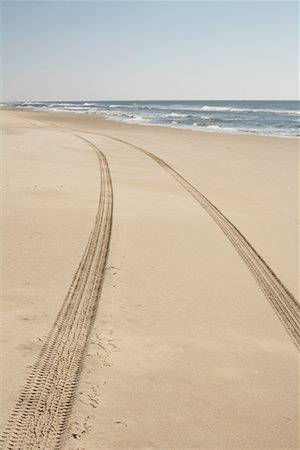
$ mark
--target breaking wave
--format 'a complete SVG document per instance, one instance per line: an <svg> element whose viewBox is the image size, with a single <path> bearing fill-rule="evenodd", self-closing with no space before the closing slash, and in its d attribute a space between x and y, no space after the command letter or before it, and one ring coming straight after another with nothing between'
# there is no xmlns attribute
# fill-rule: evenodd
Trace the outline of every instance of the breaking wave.
<svg viewBox="0 0 300 450"><path fill-rule="evenodd" d="M39 111L72 113L94 115L99 115L109 120L113 120L136 124L156 125L210 132L239 133L269 135L289 137L299 137L299 102L295 101L162 101L91 101L79 101L39 102L31 101L2 103L0 107L15 107Z"/></svg>

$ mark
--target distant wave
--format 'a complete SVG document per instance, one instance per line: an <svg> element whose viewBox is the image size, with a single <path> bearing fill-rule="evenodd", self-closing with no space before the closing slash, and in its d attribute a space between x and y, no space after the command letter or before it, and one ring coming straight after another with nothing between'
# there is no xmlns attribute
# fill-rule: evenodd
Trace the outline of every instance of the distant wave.
<svg viewBox="0 0 300 450"><path fill-rule="evenodd" d="M26 101L24 102L10 102L0 105L3 107L7 106L41 111L93 115L99 115L109 120L120 121L128 123L180 128L196 131L201 131L227 133L239 133L293 137L299 136L299 102L286 101L238 101L210 101L175 101L171 102L165 101L116 102L110 101L80 101L42 102Z"/></svg>
<svg viewBox="0 0 300 450"><path fill-rule="evenodd" d="M290 133L286 130L282 130L281 132L278 132L278 130L274 128L265 128L259 131L255 128L244 128L236 127L238 128L232 127L228 127L216 125L202 126L198 124L198 128L199 126L203 131L207 131L223 133L238 134L242 133L243 134L256 134L268 136L290 137ZM299 133L293 135L293 137L298 137Z"/></svg>
<svg viewBox="0 0 300 450"><path fill-rule="evenodd" d="M282 114L295 115L300 115L300 111L298 110L294 110L262 109L257 108L255 109L239 108L233 107L203 106L203 107L199 109L203 111L218 112L226 112L224 111L233 112L251 112L255 113L259 112L266 113Z"/></svg>
<svg viewBox="0 0 300 450"><path fill-rule="evenodd" d="M237 128L229 127L224 127L217 125L211 125L203 127L204 128L207 130L214 131L231 132L237 132L238 130Z"/></svg>
<svg viewBox="0 0 300 450"><path fill-rule="evenodd" d="M189 115L175 112L174 112L167 114L167 117L181 118L185 118L189 117Z"/></svg>

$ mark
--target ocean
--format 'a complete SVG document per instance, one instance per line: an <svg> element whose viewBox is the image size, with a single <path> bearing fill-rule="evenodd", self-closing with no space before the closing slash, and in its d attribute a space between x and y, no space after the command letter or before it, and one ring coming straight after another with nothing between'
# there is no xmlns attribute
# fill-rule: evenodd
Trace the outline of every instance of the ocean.
<svg viewBox="0 0 300 450"><path fill-rule="evenodd" d="M236 134L252 134L291 137L296 137L300 135L299 124L299 101L179 101L175 101L93 101L39 102L12 102L3 104L0 106L11 106L39 111L60 112L103 116L106 119L144 125L155 125L188 129L195 131L218 132Z"/></svg>

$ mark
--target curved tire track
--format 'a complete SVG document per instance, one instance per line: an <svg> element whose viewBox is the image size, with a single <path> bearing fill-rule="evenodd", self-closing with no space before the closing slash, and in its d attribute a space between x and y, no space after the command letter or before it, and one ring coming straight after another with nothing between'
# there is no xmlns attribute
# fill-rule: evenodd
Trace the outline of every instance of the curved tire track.
<svg viewBox="0 0 300 450"><path fill-rule="evenodd" d="M103 281L111 234L113 206L113 193L109 168L105 156L93 143L78 135L74 134L90 146L96 151L100 169L101 179L99 204L94 227L92 231L83 256L70 287L61 309L34 365L23 389L10 416L1 441L1 449L57 449L61 446L66 426L71 410L78 383L89 335L93 325Z"/></svg>
<svg viewBox="0 0 300 450"><path fill-rule="evenodd" d="M250 243L247 239L229 219L206 197L166 162L154 154L126 140L102 133L78 129L76 130L84 133L98 135L126 145L148 156L156 162L181 184L183 188L193 196L198 203L202 206L224 233L244 261L275 312L291 337L299 352L300 350L300 306L294 296L285 286L271 268ZM68 130L52 124L50 125L64 130Z"/></svg>
<svg viewBox="0 0 300 450"><path fill-rule="evenodd" d="M277 315L290 335L299 352L300 350L300 306L294 296L284 285L271 268L250 243L247 239L229 219L206 197L165 161L154 154L142 148L124 140L109 135L89 132L91 134L97 134L127 145L141 152L149 157L157 163L165 170L202 206L224 233L248 267L254 278Z"/></svg>

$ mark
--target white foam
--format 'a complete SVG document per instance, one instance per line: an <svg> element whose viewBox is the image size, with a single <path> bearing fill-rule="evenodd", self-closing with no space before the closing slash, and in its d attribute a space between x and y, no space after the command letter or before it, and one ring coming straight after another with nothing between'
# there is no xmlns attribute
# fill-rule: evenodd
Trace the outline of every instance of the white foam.
<svg viewBox="0 0 300 450"><path fill-rule="evenodd" d="M229 127L222 127L218 125L211 125L204 127L209 130L216 131L221 131L234 132L239 131L235 128Z"/></svg>
<svg viewBox="0 0 300 450"><path fill-rule="evenodd" d="M166 117L183 118L190 117L186 114L179 113L173 112L168 114L167 115Z"/></svg>
<svg viewBox="0 0 300 450"><path fill-rule="evenodd" d="M131 117L129 120L131 122L144 122L145 120L146 119L142 116L136 115L132 116Z"/></svg>
<svg viewBox="0 0 300 450"><path fill-rule="evenodd" d="M244 108L234 104L223 106L221 102L213 105L204 103L188 104L183 103L165 104L157 104L133 103L121 104L106 102L28 102L14 102L1 104L1 106L11 106L39 111L60 112L82 114L95 114L100 115L108 119L130 123L149 125L154 125L190 129L199 131L248 134L250 133L290 137L296 137L298 134L296 121L298 121L300 112L295 109L284 110L280 109L272 109L273 104L257 104L262 108L252 109L252 103L241 104ZM271 115L276 113L276 117ZM258 113L267 113L262 115Z"/></svg>
<svg viewBox="0 0 300 450"><path fill-rule="evenodd" d="M296 110L290 110L258 109L242 108L232 107L210 106L206 105L199 109L204 111L219 112L226 112L224 111L233 112L251 112L255 113L259 112L266 113L283 114L294 115L300 115L300 111Z"/></svg>

